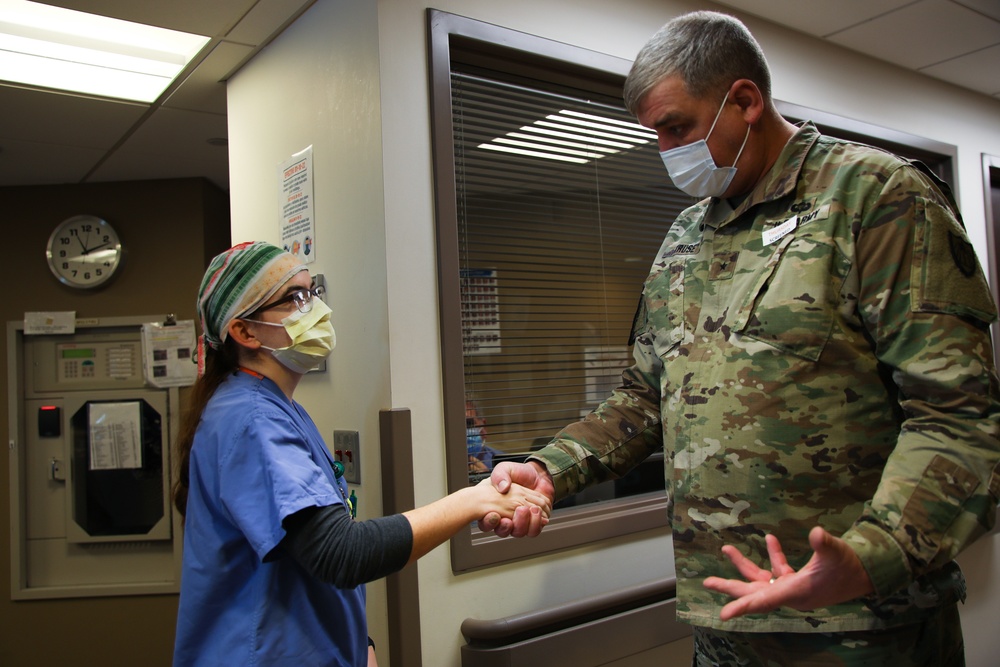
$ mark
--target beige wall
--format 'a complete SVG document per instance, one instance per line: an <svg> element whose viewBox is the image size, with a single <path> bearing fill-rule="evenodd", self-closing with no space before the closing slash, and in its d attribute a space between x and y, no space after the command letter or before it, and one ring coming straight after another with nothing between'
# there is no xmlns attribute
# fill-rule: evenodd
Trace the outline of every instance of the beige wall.
<svg viewBox="0 0 1000 667"><path fill-rule="evenodd" d="M426 0L321 0L254 60L229 85L233 240L277 240L277 165L306 146L314 145L318 262L309 268L327 275L338 341L328 373L307 377L296 394L329 438L334 428L360 431L362 447L361 517L380 514L379 468L393 463L378 460L378 410L391 407L412 409L417 502L423 504L446 494L441 391L426 42ZM39 249L7 258L2 269L8 287L2 307L5 320L17 319L28 309L75 310L82 316L175 312L181 317L193 317L193 291L210 254L204 201L215 197L191 192L188 182L1 190L0 203L8 246ZM980 153L1000 155L1000 102L851 53L745 16L769 56L778 99L957 145L958 190L972 241L983 254L986 240ZM447 548L432 551L419 565L423 663L428 667L458 667L463 618L491 618L522 612L667 576L672 572L668 535L655 531L459 576L452 575ZM169 665L176 600L173 596L11 603L6 582L0 589L0 664L13 666L91 663ZM439 0L436 8L628 59L661 23L685 10L717 7L708 2L673 0L506 0ZM131 249L124 275L105 290L92 295L70 293L48 274L41 252L53 224L86 206L116 222ZM963 610L971 666L987 666L1000 648L994 628L1000 605L1000 555L993 535L973 547L962 559L970 579L970 600ZM383 645L386 627L384 589L379 583L369 587L369 613L375 638ZM0 534L9 535L7 497L0 501ZM9 571L9 549L0 549L0 570ZM5 456L0 477L8 473Z"/></svg>
<svg viewBox="0 0 1000 667"><path fill-rule="evenodd" d="M325 274L337 342L324 373L309 374L297 387L295 398L309 411L322 435L332 444L334 429L359 432L361 459L361 485L351 485L359 500L359 519L381 516L380 468L379 453L379 410L393 407L389 392L389 330L386 280L396 269L386 266L382 167L378 54L379 41L375 1L321 0L228 83L232 220L233 241L252 240L279 242L278 208L279 192L278 165L312 145L316 260L308 266L311 272ZM388 652L385 583L380 581L367 585L370 632L384 658ZM426 169L402 154L394 156L418 172ZM406 330L406 321L394 325Z"/></svg>
<svg viewBox="0 0 1000 667"><path fill-rule="evenodd" d="M229 224L227 195L201 179L188 179L84 185L57 185L0 189L0 207L8 252L0 266L0 277L6 287L0 310L3 321L22 320L26 311L75 311L79 318L175 313L179 319L194 319L197 287L210 257L228 246ZM177 595L15 601L10 600L10 502L7 492L0 495L0 653L0 665L7 667L86 664L166 666L171 664ZM80 292L60 285L47 267L44 251L51 230L63 219L82 213L98 215L113 223L128 251L123 272L103 289ZM0 457L0 481L8 488L9 456ZM0 362L0 376L7 378L7 351ZM8 433L8 414L5 408L0 419L4 433ZM0 390L6 407L8 386L5 379Z"/></svg>

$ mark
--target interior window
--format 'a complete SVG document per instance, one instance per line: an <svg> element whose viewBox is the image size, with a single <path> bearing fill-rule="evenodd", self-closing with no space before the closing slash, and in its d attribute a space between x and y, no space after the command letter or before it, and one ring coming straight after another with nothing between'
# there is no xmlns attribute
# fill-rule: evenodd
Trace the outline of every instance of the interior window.
<svg viewBox="0 0 1000 667"><path fill-rule="evenodd" d="M645 277L671 220L693 201L671 185L656 150L656 137L624 110L620 91L627 63L609 58L609 70L579 65L597 55L580 49L570 61L565 46L438 12L431 18L433 50L447 62L432 63L434 100L448 100L445 110L435 104L435 150L446 423L450 490L480 481L502 460L520 461L546 444L564 426L585 416L619 384L621 371L631 363L630 332ZM666 524L662 454L652 457L626 477L599 485L558 504L551 523L537 540L499 540L472 527L452 540L453 569L462 570ZM550 49L561 50L559 59L545 56ZM515 46L525 41L532 43L530 51Z"/></svg>
<svg viewBox="0 0 1000 667"><path fill-rule="evenodd" d="M562 426L582 418L618 385L622 369L630 364L629 334L641 287L670 220L690 201L668 183L655 149L655 134L638 125L619 104L609 104L504 82L494 77L452 72L452 81L463 362L466 410L466 448L469 483L479 482L500 460L520 461L549 442ZM662 458L648 461L653 474L635 473L567 500L562 507L663 489Z"/></svg>

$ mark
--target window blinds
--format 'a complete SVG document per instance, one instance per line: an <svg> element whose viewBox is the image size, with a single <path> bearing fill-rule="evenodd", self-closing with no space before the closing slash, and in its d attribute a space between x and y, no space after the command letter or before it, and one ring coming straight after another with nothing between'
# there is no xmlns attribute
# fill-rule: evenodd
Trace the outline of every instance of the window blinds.
<svg viewBox="0 0 1000 667"><path fill-rule="evenodd" d="M640 127L624 108L474 75L452 72L452 92L461 286L465 394L485 420L485 444L501 454L523 454L546 443L561 427L584 416L618 385L620 372L632 360L627 341L645 277L670 223L692 200L673 187L658 156L655 133Z"/></svg>

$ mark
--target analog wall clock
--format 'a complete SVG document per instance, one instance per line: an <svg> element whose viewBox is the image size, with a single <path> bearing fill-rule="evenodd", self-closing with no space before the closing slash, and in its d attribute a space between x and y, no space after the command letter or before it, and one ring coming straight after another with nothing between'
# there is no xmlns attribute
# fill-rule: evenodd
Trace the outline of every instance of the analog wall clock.
<svg viewBox="0 0 1000 667"><path fill-rule="evenodd" d="M90 289L106 284L122 266L125 251L116 231L107 221L92 215L78 215L65 220L56 226L49 238L46 255L49 266L55 277L68 286L81 289Z"/></svg>

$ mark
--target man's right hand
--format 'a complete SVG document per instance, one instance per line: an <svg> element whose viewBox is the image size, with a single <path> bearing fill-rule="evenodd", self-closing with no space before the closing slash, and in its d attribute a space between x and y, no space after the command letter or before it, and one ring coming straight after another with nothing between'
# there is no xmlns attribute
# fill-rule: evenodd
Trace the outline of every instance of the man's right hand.
<svg viewBox="0 0 1000 667"><path fill-rule="evenodd" d="M491 483L500 493L506 493L512 482L542 493L548 497L550 504L554 502L554 486L550 475L542 464L532 461L528 463L502 462L495 466L491 475ZM484 532L493 532L500 537L536 537L549 520L538 506L518 507L512 519L501 518L493 513L479 521L479 529Z"/></svg>

